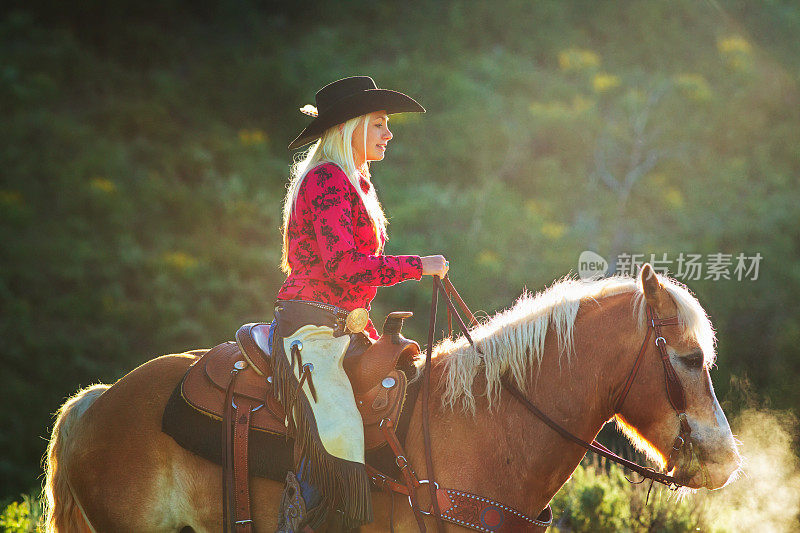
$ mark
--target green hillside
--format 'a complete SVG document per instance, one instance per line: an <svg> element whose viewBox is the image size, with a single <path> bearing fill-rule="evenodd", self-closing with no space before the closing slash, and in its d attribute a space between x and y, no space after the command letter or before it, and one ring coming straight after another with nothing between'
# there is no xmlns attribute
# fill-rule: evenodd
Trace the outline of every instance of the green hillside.
<svg viewBox="0 0 800 533"><path fill-rule="evenodd" d="M424 115L392 118L394 136L385 161L372 167L375 183L390 220L388 253L446 254L454 282L471 307L490 313L510 305L525 288L534 292L577 269L580 253L594 251L624 272L627 259L656 260L695 292L717 327L719 361L713 376L719 398L730 413L752 403L790 410L800 405L800 216L800 39L800 7L795 1L501 1L329 2L232 1L207 4L174 0L155 3L90 1L81 3L21 2L0 12L0 329L3 384L0 394L0 502L36 488L52 414L68 395L91 382L111 382L153 356L228 341L241 323L268 319L280 283L280 211L292 155L285 147L308 119L297 111L325 83L351 74L370 74L381 85L413 94L429 111ZM407 331L417 339L425 338L430 282L383 289L373 307L376 318L398 308L417 312ZM699 256L701 272L685 267L691 254Z"/></svg>

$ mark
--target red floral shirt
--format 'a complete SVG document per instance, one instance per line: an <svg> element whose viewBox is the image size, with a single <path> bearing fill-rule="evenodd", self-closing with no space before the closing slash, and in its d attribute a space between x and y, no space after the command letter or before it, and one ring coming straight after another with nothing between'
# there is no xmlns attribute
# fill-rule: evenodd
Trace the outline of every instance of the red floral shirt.
<svg viewBox="0 0 800 533"><path fill-rule="evenodd" d="M359 196L343 171L336 164L324 163L309 171L302 183L287 227L288 245L288 261L292 270L278 293L278 299L295 299L325 302L349 310L361 307L369 309L379 286L387 286L411 279L420 280L422 273L421 258L413 255L377 255L378 245L372 223ZM365 332L377 339L377 332L370 320ZM371 183L363 179L361 186L368 191ZM381 250L386 238L381 236Z"/></svg>

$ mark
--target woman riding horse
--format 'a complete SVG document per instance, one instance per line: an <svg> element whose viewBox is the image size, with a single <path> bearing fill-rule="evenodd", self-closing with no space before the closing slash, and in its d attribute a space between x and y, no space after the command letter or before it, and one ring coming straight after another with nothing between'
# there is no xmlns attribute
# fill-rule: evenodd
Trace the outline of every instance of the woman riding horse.
<svg viewBox="0 0 800 533"><path fill-rule="evenodd" d="M419 397L407 403L408 429L402 444L405 472L415 464L419 485L436 486L442 519L478 531L496 530L504 524L526 522L525 531L542 531L550 524L548 503L568 479L587 451L534 417L526 402L537 406L574 437L589 443L611 419L681 486L716 489L730 482L741 463L732 433L713 391L709 370L715 359L713 327L704 309L688 289L644 266L636 279L624 277L587 281L564 279L538 295L521 298L515 306L471 330L474 347L464 337L446 341L435 347L430 372L430 440L438 444L425 453ZM381 256L386 230L368 171L368 161L381 159L388 140L387 114L423 109L405 95L377 89L369 78L352 78L332 84L317 93L318 116L292 146L320 139L295 172L286 206L284 257L289 276L279 295L271 351L273 390L282 402L295 443L298 476L286 476L295 491L284 494L288 504L278 513L283 484L270 478L252 477L252 528L262 531L291 527L301 530L324 520L325 509L346 528L370 521L373 504L376 520L363 526L363 531L413 530L419 514L381 490L370 502L363 461L363 429L348 380L341 370L343 354L376 335L365 314L377 286L448 271L443 257ZM223 467L185 447L164 429L165 412L203 351L161 356L142 364L112 385L97 385L81 390L60 408L50 439L46 464L47 530L56 533L86 531L201 533L217 531L226 520ZM309 499L310 512L298 518L299 494ZM285 465L278 455L265 459L283 475ZM400 484L385 477L383 487L402 492ZM435 482L425 465L428 459L436 468ZM300 527L285 519L304 518ZM432 528L434 516L423 518ZM513 395L504 382L515 384Z"/></svg>
<svg viewBox="0 0 800 533"><path fill-rule="evenodd" d="M290 472L280 514L286 519L280 528L290 530L297 526L299 508L310 509L300 525L318 526L333 510L345 530L372 521L369 481L365 471L362 421L341 362L348 350L361 350L379 336L367 314L378 286L386 286L427 275L445 276L449 265L443 256L384 255L387 221L371 180L370 162L382 160L393 135L388 126L390 113L426 111L415 100L402 93L378 88L370 77L358 76L337 80L316 92L316 107L308 105L300 110L316 118L288 145L290 150L315 142L294 165L283 211L283 236L282 269L288 276L279 292L275 310L276 326L273 340L274 392L287 409L287 421L295 437L296 482ZM298 491L306 501L301 507L292 501Z"/></svg>
<svg viewBox="0 0 800 533"><path fill-rule="evenodd" d="M434 350L431 372L430 422L431 454L444 519L472 530L487 531L514 517L529 524L525 531L543 531L548 526L549 503L583 458L587 450L548 427L521 400L530 401L571 434L588 443L612 419L644 451L684 486L716 490L734 478L740 462L734 438L714 393L709 371L715 360L713 327L704 309L688 289L644 266L638 279L624 277L585 281L563 279L535 296L524 296L516 305L470 330L480 354L462 337L441 343ZM222 466L179 444L164 428L165 413L203 350L152 358L111 385L95 385L79 391L60 408L51 436L46 463L47 531L53 533L94 531L176 533L220 531L225 519ZM383 491L375 491L372 502L376 519L362 527L363 532L414 531L418 523L411 506ZM279 524L278 505L284 485L268 477L251 477L252 526L255 531L274 531ZM410 416L406 438L401 440L405 464L428 484L420 396L405 403ZM283 449L267 451L266 466L285 475ZM679 383L684 398L676 412L669 384ZM505 381L511 380L524 398L510 394ZM385 479L393 493L402 484ZM470 505L463 505L464 494L473 494ZM429 529L436 518L425 517ZM274 342L275 353L285 343ZM221 432L210 438L218 444Z"/></svg>

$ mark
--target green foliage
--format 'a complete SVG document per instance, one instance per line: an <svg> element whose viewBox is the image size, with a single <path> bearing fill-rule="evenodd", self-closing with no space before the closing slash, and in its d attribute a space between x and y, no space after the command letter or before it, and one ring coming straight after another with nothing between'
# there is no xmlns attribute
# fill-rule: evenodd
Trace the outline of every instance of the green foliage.
<svg viewBox="0 0 800 533"><path fill-rule="evenodd" d="M4 508L0 514L0 530L6 533L32 533L42 530L39 526L43 517L41 501L36 498L29 495L23 495L21 501L14 501L10 503Z"/></svg>
<svg viewBox="0 0 800 533"><path fill-rule="evenodd" d="M176 0L142 9L138 2L26 3L0 13L0 169L0 330L4 385L0 390L0 494L14 495L35 485L51 414L70 393L94 381L112 381L153 356L227 341L241 322L270 319L270 306L284 276L278 271L280 210L290 158L285 146L307 119L296 111L325 82L354 73L369 73L382 85L417 95L430 112L420 117L393 117L393 140L386 161L374 167L376 185L391 220L389 253L444 253L450 259L453 279L470 305L489 314L508 305L527 287L533 291L572 271L582 250L594 250L609 259L617 253L761 253L764 258L758 281L685 280L715 321L719 339L715 384L728 409L741 407L729 384L733 376L778 409L800 405L796 378L800 371L800 242L797 237L800 128L798 27L800 11L790 0L761 3L504 1L481 3L429 0L402 3L346 2L220 2L206 7ZM430 285L408 283L381 292L372 316L401 308L417 312L406 333L423 339ZM615 491L601 485L570 501L576 513L619 506ZM27 416L17 413L23 397Z"/></svg>
<svg viewBox="0 0 800 533"><path fill-rule="evenodd" d="M625 479L623 470L613 463L605 469L597 461L585 463L579 466L565 486L557 493L552 502L556 527L564 531L585 532L616 532L623 531L676 532L703 531L712 530L713 523L707 519L705 512L707 505L701 496L692 495L679 499L659 487L654 487L647 502L648 484L631 484Z"/></svg>

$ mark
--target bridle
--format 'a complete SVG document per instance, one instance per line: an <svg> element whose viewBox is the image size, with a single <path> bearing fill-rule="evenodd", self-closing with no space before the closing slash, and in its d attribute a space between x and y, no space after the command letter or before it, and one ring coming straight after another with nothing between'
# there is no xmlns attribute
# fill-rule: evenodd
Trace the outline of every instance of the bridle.
<svg viewBox="0 0 800 533"><path fill-rule="evenodd" d="M667 472L674 467L680 454L688 458L689 466L697 466L702 473L704 486L708 480L708 473L694 449L691 437L691 428L685 411L686 403L684 390L666 350L666 340L660 328L679 324L678 317L658 318L651 306L646 304L647 333L631 370L615 405L614 413L619 413L636 378L651 337L655 334L655 345L659 351L664 369L667 396L678 417L680 428L668 458ZM447 277L441 278L434 276L434 286L431 306L430 323L422 388L422 422L426 461L433 512L438 520L439 531L443 531L443 523L435 493L430 436L428 399L430 392L430 370L438 294L442 293L448 306L448 326L452 337L452 316L455 316L461 329L469 343L482 358L483 353L470 336L467 327L453 304L454 298L472 324L477 321ZM663 484L672 489L687 486L682 479L662 473L620 457L596 441L588 442L576 436L538 409L506 374L502 379L503 387L529 411L566 439L640 474L642 478Z"/></svg>
<svg viewBox="0 0 800 533"><path fill-rule="evenodd" d="M706 483L708 474L706 470L695 453L691 439L691 429L685 412L686 404L684 389L671 362L669 355L666 350L666 341L661 331L662 326L679 325L677 316L660 319L656 317L655 312L648 303L646 307L647 323L647 332L641 348L627 379L615 407L615 414L620 412L629 391L636 377L649 341L652 335L656 336L654 343L659 352L664 370L665 385L669 402L677 414L680 425L679 433L673 444L667 464L667 472L676 464L676 456L682 453L688 455L690 461L697 461L701 468L704 484ZM675 485L684 485L675 480Z"/></svg>

